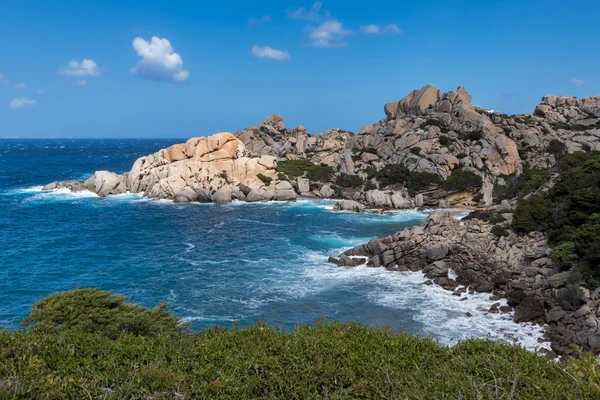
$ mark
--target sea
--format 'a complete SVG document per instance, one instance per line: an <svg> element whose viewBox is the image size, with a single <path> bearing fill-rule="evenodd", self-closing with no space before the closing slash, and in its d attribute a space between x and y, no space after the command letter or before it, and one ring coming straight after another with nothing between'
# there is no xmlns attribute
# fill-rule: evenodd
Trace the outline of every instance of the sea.
<svg viewBox="0 0 600 400"><path fill-rule="evenodd" d="M168 201L155 201L138 194L125 194L101 198L90 192L72 193L68 190L41 191L42 186L56 180L84 180L98 170L126 173L138 158L185 140L129 139L0 139L0 327L11 330L20 329L33 303L55 292L77 288L96 287L126 295L129 300L151 308L166 301L174 314L196 330L215 326L232 327L235 323L242 327L262 321L289 331L300 324L312 324L318 321L355 321L375 327L388 326L395 331L406 331L450 345L469 338L487 338L514 342L533 350L548 345L539 341L543 331L540 326L514 323L510 314L496 314L487 312L493 303L488 294L467 295L466 301L436 286L423 285L425 278L421 272L394 272L366 267L340 268L327 262L328 257L356 245L418 225L428 216L430 210L405 210L381 214L333 212L334 200L299 199L295 202L231 203L226 205L200 204L181 205Z"/></svg>

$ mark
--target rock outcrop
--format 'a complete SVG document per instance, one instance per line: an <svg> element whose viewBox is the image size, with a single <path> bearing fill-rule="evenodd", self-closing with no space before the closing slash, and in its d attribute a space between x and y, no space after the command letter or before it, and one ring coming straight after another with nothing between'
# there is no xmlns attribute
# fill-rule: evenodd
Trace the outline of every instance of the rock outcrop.
<svg viewBox="0 0 600 400"><path fill-rule="evenodd" d="M83 183L79 182L55 182L43 188L47 190L63 187L80 189L86 188L102 197L126 192L141 193L153 199L170 199L179 202L206 202L225 203L235 200L255 201L274 200L295 200L296 193L290 182L278 179L276 170L277 166L277 158L271 155L254 156L232 133L220 133L207 137L193 138L182 144L177 144L136 160L130 172L120 175L107 171L98 171Z"/></svg>
<svg viewBox="0 0 600 400"><path fill-rule="evenodd" d="M329 165L340 165L343 161L345 145L354 134L338 129L330 129L322 134L312 134L307 132L306 128L301 125L293 129L287 130L281 116L274 115L265 119L261 124L239 131L235 135L252 153L260 155L273 155L283 159L309 158L316 163L323 163Z"/></svg>
<svg viewBox="0 0 600 400"><path fill-rule="evenodd" d="M508 237L494 235L491 225L478 219L469 219L462 222L453 218L448 212L439 211L431 214L422 225L382 239L377 239L346 251L337 259L332 257L329 261L341 266L345 266L341 259L365 257L367 267L381 267L394 271L421 271L435 283L460 295L468 288L480 292L488 292L496 298L506 297L509 306L514 308L514 318L516 322L538 322L547 324L546 335L554 352L558 354L573 354L570 344L574 343L597 354L600 353L600 323L598 316L600 301L600 289L592 294L577 285L577 280L568 272L561 272L552 267L546 238L540 232L521 237L511 233ZM451 269L455 275L448 275Z"/></svg>

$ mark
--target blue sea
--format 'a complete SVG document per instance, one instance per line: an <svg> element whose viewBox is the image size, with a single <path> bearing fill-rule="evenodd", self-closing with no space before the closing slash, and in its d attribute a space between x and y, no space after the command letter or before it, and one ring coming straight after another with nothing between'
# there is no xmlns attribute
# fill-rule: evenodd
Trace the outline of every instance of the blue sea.
<svg viewBox="0 0 600 400"><path fill-rule="evenodd" d="M422 273L402 273L364 267L345 269L327 263L327 257L374 238L389 235L418 224L427 216L427 211L398 211L381 215L332 212L333 200L302 200L286 202L177 205L169 201L153 201L135 193L101 198L89 192L72 193L67 190L41 192L41 186L56 180L84 180L97 170L128 171L137 158L183 140L29 140L7 139L0 142L0 326L17 330L34 302L52 293L79 287L98 287L124 294L131 300L151 308L166 300L174 313L197 330L217 325L229 327L237 321L241 327L262 320L291 329L297 324L310 324L320 319L362 322L374 326L391 326L395 331L407 330L423 336L433 336L448 344L470 337L488 337L509 340L515 335L526 347L536 347L541 328L530 325L516 326L510 316L486 313L493 301L483 294L471 295L464 301L439 287L423 285Z"/></svg>

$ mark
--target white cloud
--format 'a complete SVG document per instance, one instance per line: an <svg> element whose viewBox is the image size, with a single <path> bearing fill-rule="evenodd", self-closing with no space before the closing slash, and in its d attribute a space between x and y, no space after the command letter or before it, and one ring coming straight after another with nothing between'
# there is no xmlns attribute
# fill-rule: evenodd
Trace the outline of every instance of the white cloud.
<svg viewBox="0 0 600 400"><path fill-rule="evenodd" d="M59 68L59 74L70 77L93 76L100 76L100 71L95 61L89 59L85 59L81 62L75 61L69 61L67 66Z"/></svg>
<svg viewBox="0 0 600 400"><path fill-rule="evenodd" d="M24 83L17 83L19 84L15 84L14 87L16 89L22 89L26 88L26 84Z"/></svg>
<svg viewBox="0 0 600 400"><path fill-rule="evenodd" d="M0 85L3 84L8 84L8 79L7 81L2 73L0 73Z"/></svg>
<svg viewBox="0 0 600 400"><path fill-rule="evenodd" d="M328 20L316 28L312 27L308 27L312 47L342 47L346 45L342 39L346 36L352 34L352 31L343 29L342 23L335 20Z"/></svg>
<svg viewBox="0 0 600 400"><path fill-rule="evenodd" d="M323 2L319 0L317 0L308 11L305 7L301 7L295 10L288 10L288 15L290 19L300 19L313 21L317 21L328 18L330 16L330 12L325 10L322 15L320 12L322 8Z"/></svg>
<svg viewBox="0 0 600 400"><path fill-rule="evenodd" d="M42 89L38 89L40 90L37 90L36 94L39 95L45 95L46 93L46 91Z"/></svg>
<svg viewBox="0 0 600 400"><path fill-rule="evenodd" d="M360 29L363 33L372 34L382 34L386 33L401 34L402 30L398 26L394 24L390 24L383 26L375 24L370 24L361 27Z"/></svg>
<svg viewBox="0 0 600 400"><path fill-rule="evenodd" d="M87 80L78 80L80 81L76 81L73 85L77 87L83 87L87 85Z"/></svg>
<svg viewBox="0 0 600 400"><path fill-rule="evenodd" d="M259 24L267 23L272 21L270 16L266 15L260 18L250 18L248 22L249 25L252 26L261 25Z"/></svg>
<svg viewBox="0 0 600 400"><path fill-rule="evenodd" d="M572 79L571 82L573 85L578 86L583 86L585 83L585 81L580 79Z"/></svg>
<svg viewBox="0 0 600 400"><path fill-rule="evenodd" d="M33 106L36 104L36 100L29 99L25 98L14 98L9 104L9 108L15 110L23 108L29 106Z"/></svg>
<svg viewBox="0 0 600 400"><path fill-rule="evenodd" d="M255 45L252 48L251 53L255 58L262 59L285 60L289 60L290 56L288 52L275 49L268 46L262 47Z"/></svg>
<svg viewBox="0 0 600 400"><path fill-rule="evenodd" d="M186 81L189 76L189 71L183 69L183 61L179 54L174 52L173 48L170 43L166 38L161 39L153 36L150 43L137 36L133 42L133 46L137 53L142 59L138 61L135 67L131 69L131 73L142 78L180 83Z"/></svg>

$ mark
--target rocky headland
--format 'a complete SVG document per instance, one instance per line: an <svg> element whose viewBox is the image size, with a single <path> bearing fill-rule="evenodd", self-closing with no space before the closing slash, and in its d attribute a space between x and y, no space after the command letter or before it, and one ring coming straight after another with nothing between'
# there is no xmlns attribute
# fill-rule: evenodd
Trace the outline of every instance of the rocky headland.
<svg viewBox="0 0 600 400"><path fill-rule="evenodd" d="M169 199L179 202L209 202L294 200L298 197L340 198L335 210L361 212L368 208L387 209L462 207L476 211L460 222L443 211L434 212L422 225L351 249L330 261L344 268L363 264L398 271L423 271L431 284L437 284L465 298L473 291L489 293L495 299L507 298L508 306L494 306L488 312L513 312L515 321L545 323L553 355L570 355L579 352L572 345L600 354L600 293L597 282L587 274L598 258L592 258L582 268L572 254L553 250L578 244L553 232L550 222L538 223L539 210L527 211L540 201L552 212L549 218L558 221L585 200L584 217L569 220L571 232L586 224L595 224L598 182L592 182L596 170L591 158L600 148L600 97L545 96L532 113L511 116L472 105L471 95L462 87L445 94L430 84L397 101L384 104L384 119L360 129L357 134L334 128L320 134L309 133L302 125L288 130L279 114L266 118L262 123L235 133L219 133L209 137L198 137L138 159L129 172L120 175L101 170L85 181L52 182L44 190L66 187L74 191L89 190L101 196L125 193L141 193L153 199ZM563 182L588 174L582 187L570 187ZM569 192L578 192L578 199L559 202Z"/></svg>

